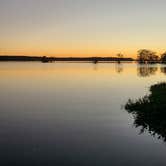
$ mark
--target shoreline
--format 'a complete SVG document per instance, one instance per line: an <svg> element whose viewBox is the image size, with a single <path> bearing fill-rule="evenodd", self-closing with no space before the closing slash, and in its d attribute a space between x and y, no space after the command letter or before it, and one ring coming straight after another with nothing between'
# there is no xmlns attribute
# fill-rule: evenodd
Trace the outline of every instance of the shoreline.
<svg viewBox="0 0 166 166"><path fill-rule="evenodd" d="M33 61L50 62L54 62L58 61L65 62L95 62L93 63L102 62L115 62L113 61L118 62L122 61L127 62L127 61L131 62L135 60L131 58L125 58L109 57L49 57L43 56L45 57L29 56L0 56L0 60L1 62L6 61Z"/></svg>

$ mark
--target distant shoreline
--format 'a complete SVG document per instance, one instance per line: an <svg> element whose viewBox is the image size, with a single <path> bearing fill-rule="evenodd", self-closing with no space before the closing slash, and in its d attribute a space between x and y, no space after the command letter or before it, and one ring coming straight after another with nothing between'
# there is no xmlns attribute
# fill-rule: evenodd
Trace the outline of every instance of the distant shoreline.
<svg viewBox="0 0 166 166"><path fill-rule="evenodd" d="M116 62L125 61L134 61L134 59L130 58L125 58L109 57L50 57L42 56L44 57L32 56L0 56L0 60L1 62L6 61L39 61L43 62L47 63L46 62L62 61L71 62L69 61L78 62L80 61L89 62L87 61L96 63L99 62L107 62L111 61L109 62L118 61Z"/></svg>

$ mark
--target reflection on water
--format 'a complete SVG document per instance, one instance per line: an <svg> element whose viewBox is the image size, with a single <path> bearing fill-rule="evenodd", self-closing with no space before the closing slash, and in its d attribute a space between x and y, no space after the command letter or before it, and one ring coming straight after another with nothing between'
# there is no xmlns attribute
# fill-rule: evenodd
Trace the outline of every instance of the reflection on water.
<svg viewBox="0 0 166 166"><path fill-rule="evenodd" d="M42 166L70 166L109 166L120 166L124 165L133 166L142 166L146 165L155 166L166 166L166 161L165 157L166 149L162 142L146 133L138 135L137 129L132 127L134 119L127 111L123 110L121 106L125 104L129 98L136 99L148 93L148 87L158 82L162 82L166 81L166 76L162 72L165 65L153 65L145 66L132 63L99 63L95 64L89 63L45 63L29 62L25 63L17 62L0 63L0 143L1 165ZM145 116L144 112L140 115L142 119L141 124L146 120L145 125L151 127L153 132L155 131L160 136L164 137L164 114L156 113L154 109L155 116L148 112L150 119ZM155 67L155 74L144 77L138 74L138 70L141 70L143 74L153 70L151 69ZM163 114L162 124L154 117L159 117ZM150 100L158 100L153 96L159 96L152 93ZM157 107L154 103L153 108L147 104L152 110ZM160 128L155 128L154 124L159 124ZM146 67L146 71L141 69Z"/></svg>
<svg viewBox="0 0 166 166"><path fill-rule="evenodd" d="M139 77L147 77L152 76L156 74L157 74L158 69L159 67L161 72L162 73L166 74L166 67L161 65L162 66L158 67L158 65L156 64L138 64L137 67L137 73ZM119 74L121 74L122 73L124 69L123 65L125 64L121 63L114 63L111 65L114 65L115 71L116 72ZM100 69L101 64L97 63L94 63L93 66L94 70L99 70L97 69L101 70Z"/></svg>
<svg viewBox="0 0 166 166"><path fill-rule="evenodd" d="M123 64L121 63L116 63L115 65L115 69L118 74L119 72L119 74L123 72Z"/></svg>
<svg viewBox="0 0 166 166"><path fill-rule="evenodd" d="M166 67L161 67L161 73L162 73L166 74Z"/></svg>
<svg viewBox="0 0 166 166"><path fill-rule="evenodd" d="M146 131L147 131L153 136L159 135L158 136L159 140L161 137L165 142L166 140L166 83L158 83L160 84L156 84L150 87L150 95L144 97L134 101L129 99L129 100L125 106L125 107L128 112L133 114L135 120L134 122L134 126L137 127L141 127L141 133L143 133Z"/></svg>
<svg viewBox="0 0 166 166"><path fill-rule="evenodd" d="M143 77L148 77L152 75L155 75L158 69L159 68L155 65L144 64L142 65L138 65L137 69L138 71L138 76Z"/></svg>

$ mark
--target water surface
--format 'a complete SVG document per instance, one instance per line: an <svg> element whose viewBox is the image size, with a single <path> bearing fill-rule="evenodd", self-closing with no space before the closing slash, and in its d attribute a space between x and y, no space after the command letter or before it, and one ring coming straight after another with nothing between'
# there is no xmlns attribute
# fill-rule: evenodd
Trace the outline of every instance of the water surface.
<svg viewBox="0 0 166 166"><path fill-rule="evenodd" d="M96 64L86 63L48 63L44 64L39 62L5 62L0 64L0 146L1 162L5 165L15 165L66 166L71 165L76 166L80 165L85 166L103 166L108 165L119 166L123 165L140 166L146 165L157 166L166 166L166 147L164 142L156 137L152 137L148 132L141 134L139 129L133 126L134 118L123 108L129 98L136 99L141 97L149 93L149 87L156 83L166 81L166 65L139 65L135 63L124 63L120 64L114 63L100 63Z"/></svg>

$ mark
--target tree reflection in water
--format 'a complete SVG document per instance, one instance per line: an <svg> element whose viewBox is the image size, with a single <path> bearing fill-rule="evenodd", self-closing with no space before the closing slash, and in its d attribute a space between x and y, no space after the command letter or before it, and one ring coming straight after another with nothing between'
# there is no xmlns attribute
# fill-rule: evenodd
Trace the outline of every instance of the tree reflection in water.
<svg viewBox="0 0 166 166"><path fill-rule="evenodd" d="M138 75L138 76L143 77L147 77L153 75L155 75L158 69L159 68L155 65L143 64L144 65L139 65L137 69Z"/></svg>
<svg viewBox="0 0 166 166"><path fill-rule="evenodd" d="M115 65L115 69L118 74L119 72L119 74L123 72L123 64L121 63L116 63Z"/></svg>
<svg viewBox="0 0 166 166"><path fill-rule="evenodd" d="M146 131L148 131L152 136L156 136L164 141L166 141L166 83L160 83L158 84L152 85L150 88L150 95L148 96L144 96L144 97L137 100L133 100L129 99L125 106L125 108L128 112L133 114L134 120L134 125L137 129L137 127L141 127L141 131L139 132L143 133Z"/></svg>
<svg viewBox="0 0 166 166"><path fill-rule="evenodd" d="M166 74L166 67L161 67L161 73L162 73Z"/></svg>

